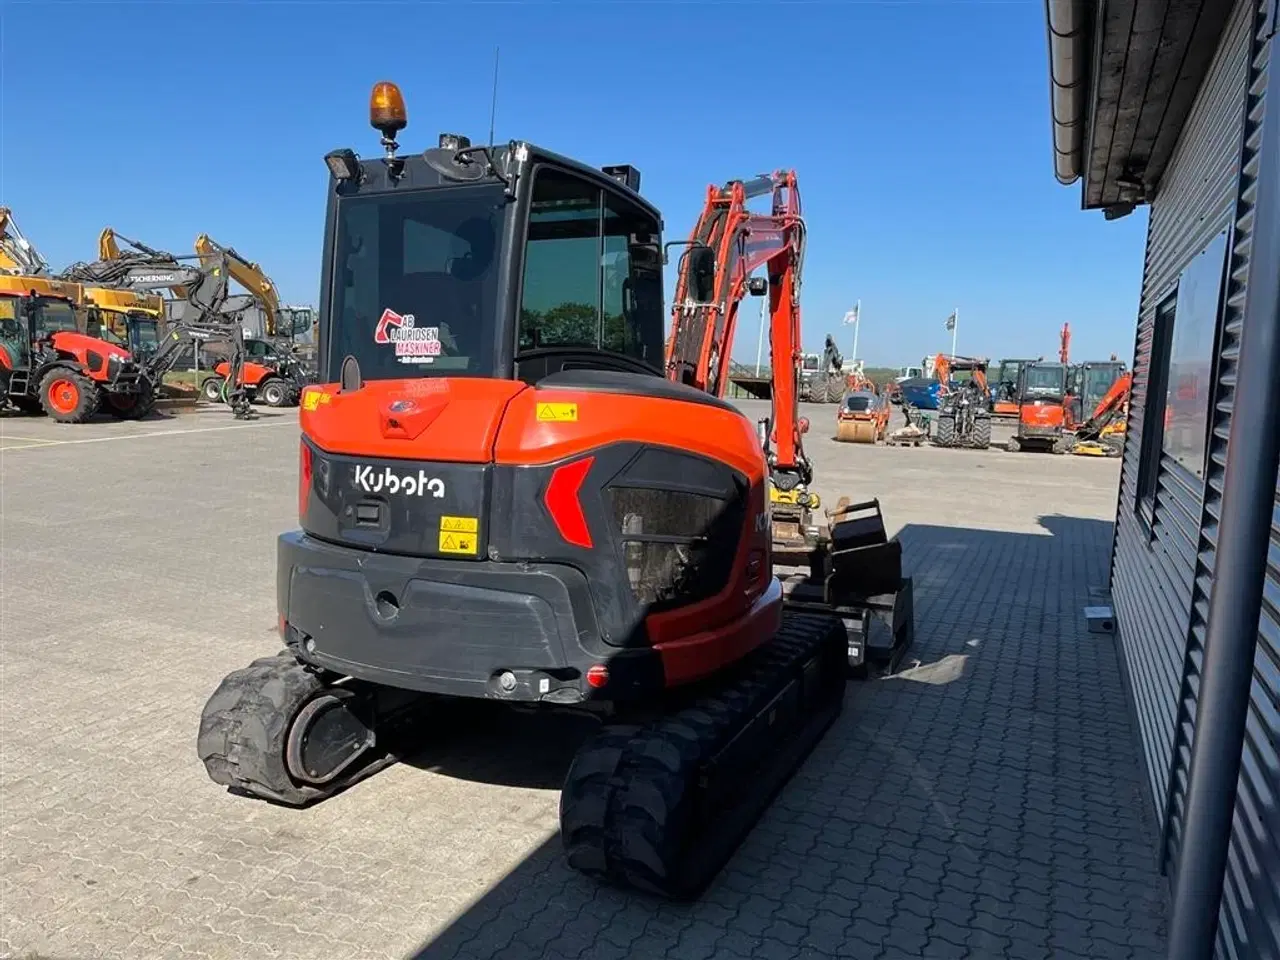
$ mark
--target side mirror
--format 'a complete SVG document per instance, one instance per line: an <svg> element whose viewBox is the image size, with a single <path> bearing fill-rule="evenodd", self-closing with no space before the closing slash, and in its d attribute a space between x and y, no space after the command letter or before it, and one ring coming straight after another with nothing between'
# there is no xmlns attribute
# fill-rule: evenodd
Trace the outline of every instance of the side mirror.
<svg viewBox="0 0 1280 960"><path fill-rule="evenodd" d="M716 267L714 250L704 245L698 245L690 249L687 255L687 266L688 286L695 301L701 303L709 303L715 298L715 279Z"/></svg>

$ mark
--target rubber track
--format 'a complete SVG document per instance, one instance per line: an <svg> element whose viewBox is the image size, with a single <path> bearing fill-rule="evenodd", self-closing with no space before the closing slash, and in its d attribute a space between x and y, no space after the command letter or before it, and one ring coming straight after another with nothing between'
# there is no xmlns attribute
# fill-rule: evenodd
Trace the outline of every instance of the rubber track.
<svg viewBox="0 0 1280 960"><path fill-rule="evenodd" d="M285 759L286 740L292 723L302 706L329 686L286 649L274 656L260 659L226 676L207 702L202 714L196 749L211 779L235 792L295 807L310 805L334 795L400 760L402 733L411 732L427 700L376 715L376 742L366 755L335 780L319 786L297 782L288 772Z"/></svg>
<svg viewBox="0 0 1280 960"><path fill-rule="evenodd" d="M817 738L839 711L844 683L847 637L840 620L823 616L788 614L777 637L745 662L742 672L728 686L650 724L607 727L579 751L567 776L560 800L561 833L569 864L577 870L607 882L678 900L695 896L716 875L770 799L813 745L800 743L798 751L788 751L789 741ZM728 771L730 782L706 783L703 774L706 765L794 677L801 666L825 647L830 653L822 682L832 687L818 708L810 701L798 725L784 732L782 743L745 745L750 760L794 753L771 771L758 771L750 761ZM747 801L738 804L742 828L719 838L721 849L709 852L707 834L712 833L723 807L705 793L715 789L730 807L756 781L778 780L755 805ZM814 734L803 718L829 708L830 716Z"/></svg>
<svg viewBox="0 0 1280 960"><path fill-rule="evenodd" d="M247 667L228 674L213 693L202 713L196 749L211 779L234 790L293 806L302 806L334 791L296 783L285 769L284 742L292 719L304 704L324 688L319 678L304 668L287 651L272 657L260 658Z"/></svg>

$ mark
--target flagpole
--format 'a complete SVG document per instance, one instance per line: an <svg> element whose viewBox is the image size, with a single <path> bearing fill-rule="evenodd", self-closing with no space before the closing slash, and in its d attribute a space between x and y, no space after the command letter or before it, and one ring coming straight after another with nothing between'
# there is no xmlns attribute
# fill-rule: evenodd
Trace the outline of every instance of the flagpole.
<svg viewBox="0 0 1280 960"><path fill-rule="evenodd" d="M854 308L855 318L854 325L855 327L853 339L853 347L851 361L856 364L858 353L858 340L860 329L860 298L856 303Z"/></svg>
<svg viewBox="0 0 1280 960"><path fill-rule="evenodd" d="M952 356L956 356L958 329L958 308L953 309L952 340L952 348L951 352Z"/></svg>

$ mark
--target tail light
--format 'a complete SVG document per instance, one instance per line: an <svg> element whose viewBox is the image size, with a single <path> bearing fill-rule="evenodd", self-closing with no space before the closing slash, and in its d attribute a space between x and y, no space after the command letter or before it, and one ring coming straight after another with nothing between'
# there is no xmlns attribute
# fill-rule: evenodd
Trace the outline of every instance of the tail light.
<svg viewBox="0 0 1280 960"><path fill-rule="evenodd" d="M313 477L313 462L311 450L305 440L300 440L299 467L298 507L300 523L305 519Z"/></svg>
<svg viewBox="0 0 1280 960"><path fill-rule="evenodd" d="M731 575L745 519L745 496L740 489L738 496L728 499L671 490L616 486L609 489L613 522L619 539L630 588L637 602L651 610L684 605L714 596L725 588Z"/></svg>
<svg viewBox="0 0 1280 960"><path fill-rule="evenodd" d="M593 541L579 495L579 491L594 461L594 457L586 457L559 467L554 471L545 491L544 500L547 509L561 536L567 543L587 549L592 549Z"/></svg>

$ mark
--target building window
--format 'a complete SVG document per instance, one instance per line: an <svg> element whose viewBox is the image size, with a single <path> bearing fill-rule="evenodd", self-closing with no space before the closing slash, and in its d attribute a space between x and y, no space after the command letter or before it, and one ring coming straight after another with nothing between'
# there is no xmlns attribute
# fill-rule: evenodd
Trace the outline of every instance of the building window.
<svg viewBox="0 0 1280 960"><path fill-rule="evenodd" d="M554 347L598 350L621 354L659 369L661 361L663 328L662 279L658 242L660 225L639 206L579 179L544 167L536 175L525 256L519 339L520 351Z"/></svg>
<svg viewBox="0 0 1280 960"><path fill-rule="evenodd" d="M1162 454L1199 479L1204 479L1218 327L1226 267L1227 233L1223 231L1181 272L1176 289L1157 306L1153 327L1150 356L1147 369L1139 464L1137 510L1149 523L1153 523Z"/></svg>
<svg viewBox="0 0 1280 960"><path fill-rule="evenodd" d="M1203 479L1205 471L1209 418L1215 363L1215 351L1226 260L1227 234L1224 230L1185 269L1179 279L1175 323L1171 343L1165 404L1166 408L1162 450L1175 462L1199 479Z"/></svg>
<svg viewBox="0 0 1280 960"><path fill-rule="evenodd" d="M1171 339L1173 334L1177 303L1176 290L1157 306L1152 330L1150 354L1147 363L1145 401L1142 417L1142 427L1139 464L1137 509L1150 525L1154 522L1154 509L1158 480L1159 465L1166 419L1166 399Z"/></svg>

